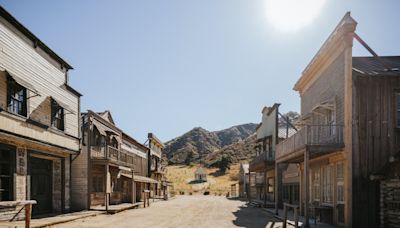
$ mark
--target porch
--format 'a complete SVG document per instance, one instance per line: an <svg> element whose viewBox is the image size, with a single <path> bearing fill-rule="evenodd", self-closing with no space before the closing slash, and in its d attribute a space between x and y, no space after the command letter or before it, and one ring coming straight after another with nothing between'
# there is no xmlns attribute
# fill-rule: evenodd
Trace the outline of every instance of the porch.
<svg viewBox="0 0 400 228"><path fill-rule="evenodd" d="M328 214L331 219L327 220L334 224L340 223L339 219L334 219L335 216L339 218L339 209L334 207L327 213L323 205L326 203L330 205L336 205L339 200L338 197L342 200L343 195L337 196L338 192L343 192L343 177L336 177L338 168L343 169L343 162L337 162L337 160L330 162L330 157L340 157L340 152L344 146L343 139L343 126L339 125L306 125L295 134L284 141L277 145L276 158L276 162L277 168L282 164L298 163L302 168L300 174L300 188L299 199L301 203L300 209L301 213L304 217L305 227L310 227L309 219L312 211L314 218L317 210L321 215L321 210ZM283 197L279 195L277 205L280 205L280 200ZM279 186L283 183L275 183ZM314 165L309 165L311 161Z"/></svg>

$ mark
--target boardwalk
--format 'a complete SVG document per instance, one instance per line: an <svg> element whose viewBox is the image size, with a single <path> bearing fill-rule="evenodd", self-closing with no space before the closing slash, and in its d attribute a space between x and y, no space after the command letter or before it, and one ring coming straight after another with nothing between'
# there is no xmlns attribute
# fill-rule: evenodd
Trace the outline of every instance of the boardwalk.
<svg viewBox="0 0 400 228"><path fill-rule="evenodd" d="M212 227L280 227L282 223L274 223L278 221L269 214L259 208L247 207L245 202L226 199L225 197L209 196L180 196L175 199L168 201L163 201L152 204L150 208L130 210L113 215L101 215L72 222L59 225L57 227L126 227Z"/></svg>

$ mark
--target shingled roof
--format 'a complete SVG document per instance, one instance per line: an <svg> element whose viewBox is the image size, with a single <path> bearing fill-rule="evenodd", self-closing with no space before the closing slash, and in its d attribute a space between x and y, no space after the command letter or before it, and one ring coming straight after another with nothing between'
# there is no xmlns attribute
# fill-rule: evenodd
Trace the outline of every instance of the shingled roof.
<svg viewBox="0 0 400 228"><path fill-rule="evenodd" d="M380 56L378 57L354 57L352 58L353 62L353 71L355 71L361 74L370 75L399 75L400 73L400 56Z"/></svg>

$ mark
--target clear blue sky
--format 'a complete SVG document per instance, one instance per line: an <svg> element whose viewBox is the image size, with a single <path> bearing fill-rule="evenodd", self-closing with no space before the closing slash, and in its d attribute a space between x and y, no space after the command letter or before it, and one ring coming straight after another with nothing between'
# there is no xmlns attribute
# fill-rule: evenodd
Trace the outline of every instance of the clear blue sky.
<svg viewBox="0 0 400 228"><path fill-rule="evenodd" d="M163 140L168 140L199 125L212 131L243 123L260 121L262 107L277 102L282 103L281 111L299 110L299 95L291 89L302 71L346 12L351 11L358 24L357 33L380 55L400 55L400 1L344 0L328 0L313 23L296 31L281 31L272 26L266 19L265 0L204 0L190 1L186 0L106 1L82 0L68 1L38 0L0 0L1 5L76 69L70 72L70 84L84 95L82 99L82 110L90 109L96 111L110 110L119 127L143 143L148 132L153 132ZM366 55L365 51L356 44L355 55Z"/></svg>

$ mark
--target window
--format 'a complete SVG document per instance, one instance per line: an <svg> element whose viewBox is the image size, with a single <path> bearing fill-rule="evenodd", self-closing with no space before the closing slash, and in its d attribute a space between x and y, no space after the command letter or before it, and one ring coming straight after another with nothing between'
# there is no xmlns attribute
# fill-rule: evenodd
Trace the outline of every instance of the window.
<svg viewBox="0 0 400 228"><path fill-rule="evenodd" d="M337 187L337 202L343 204L344 202L344 167L343 163L337 163L336 169Z"/></svg>
<svg viewBox="0 0 400 228"><path fill-rule="evenodd" d="M268 192L269 193L273 193L274 191L274 179L275 178L271 177L267 179L268 189L267 188Z"/></svg>
<svg viewBox="0 0 400 228"><path fill-rule="evenodd" d="M320 201L320 168L318 167L314 169L313 168L311 172L312 178L312 188L311 195L310 199L314 201Z"/></svg>
<svg viewBox="0 0 400 228"><path fill-rule="evenodd" d="M7 107L9 112L15 113L26 117L27 115L27 103L26 88L25 88L20 85L14 80L12 78L8 78L7 87Z"/></svg>
<svg viewBox="0 0 400 228"><path fill-rule="evenodd" d="M64 129L64 109L60 106L53 100L51 102L51 122L52 126L58 129L63 131Z"/></svg>
<svg viewBox="0 0 400 228"><path fill-rule="evenodd" d="M322 195L322 199L324 203L331 203L333 202L332 185L333 187L332 172L332 166L330 165L326 166L325 165L322 169L322 189L323 187Z"/></svg>
<svg viewBox="0 0 400 228"><path fill-rule="evenodd" d="M111 144L112 147L117 148L118 148L118 142L116 138L114 137L112 137Z"/></svg>
<svg viewBox="0 0 400 228"><path fill-rule="evenodd" d="M104 180L103 176L93 176L92 181L92 191L95 192L103 192L104 186L104 182L103 182Z"/></svg>
<svg viewBox="0 0 400 228"><path fill-rule="evenodd" d="M400 93L396 93L396 112L397 116L395 117L397 117L396 124L397 128L400 128Z"/></svg>
<svg viewBox="0 0 400 228"><path fill-rule="evenodd" d="M100 147L105 146L105 137L102 135L100 133L96 127L94 126L93 130L92 141L92 146L95 146Z"/></svg>

